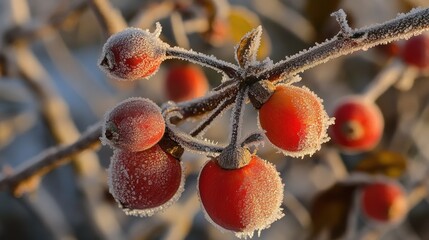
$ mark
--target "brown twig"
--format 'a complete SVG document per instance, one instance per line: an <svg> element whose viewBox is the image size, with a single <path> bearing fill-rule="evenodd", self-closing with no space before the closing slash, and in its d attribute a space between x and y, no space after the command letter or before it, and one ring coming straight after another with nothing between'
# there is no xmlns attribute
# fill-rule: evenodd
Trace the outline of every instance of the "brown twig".
<svg viewBox="0 0 429 240"><path fill-rule="evenodd" d="M75 142L73 144L55 147L45 150L37 156L26 162L10 174L6 174L0 178L0 190L7 190L13 192L16 197L23 194L30 186L29 184L39 181L42 176L54 169L68 162L71 158L84 151L97 146L100 144L99 139L101 135L101 126L98 125L91 128L86 132Z"/></svg>
<svg viewBox="0 0 429 240"><path fill-rule="evenodd" d="M128 26L125 20L119 10L115 9L108 0L88 0L89 5L95 14L105 33L109 36L122 30Z"/></svg>

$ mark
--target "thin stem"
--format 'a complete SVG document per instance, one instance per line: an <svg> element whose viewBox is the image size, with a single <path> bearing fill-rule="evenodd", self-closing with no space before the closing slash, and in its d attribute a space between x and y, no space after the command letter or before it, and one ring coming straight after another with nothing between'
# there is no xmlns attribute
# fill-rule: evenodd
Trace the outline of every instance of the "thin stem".
<svg viewBox="0 0 429 240"><path fill-rule="evenodd" d="M120 31L121 31L127 27L127 24L125 20L119 10L115 9L108 0L87 0L91 8L95 14L97 18L105 33L109 36Z"/></svg>
<svg viewBox="0 0 429 240"><path fill-rule="evenodd" d="M172 123L170 119L180 118L182 117L177 107L174 105L163 111L164 118L166 122L167 133L168 133L170 138L176 142L185 149L204 154L210 156L214 156L222 152L225 146L222 146L195 138L186 133L183 132Z"/></svg>
<svg viewBox="0 0 429 240"><path fill-rule="evenodd" d="M99 145L99 139L101 135L101 125L96 125L95 127L91 127L87 132L83 133L81 137L73 143L68 145L50 148L44 151L34 158L24 163L24 164L13 170L12 174L6 175L0 177L0 190L7 190L12 191L15 195L19 195L25 192L26 188L25 184L29 181L34 180L44 175L51 170L69 162L71 158L84 151Z"/></svg>
<svg viewBox="0 0 429 240"><path fill-rule="evenodd" d="M404 68L403 64L398 61L394 61L383 69L382 71L378 73L376 77L373 80L366 88L362 94L367 101L374 101L395 83L398 79L400 75Z"/></svg>
<svg viewBox="0 0 429 240"><path fill-rule="evenodd" d="M204 97L178 103L175 105L183 118L179 118L181 119L176 118L170 119L174 124L191 117L193 117L201 115L211 111L218 107L218 105L231 96L235 96L238 91L238 85L234 85L228 88L227 88L222 91L218 92L211 92L206 96ZM164 108L165 111L165 107Z"/></svg>
<svg viewBox="0 0 429 240"><path fill-rule="evenodd" d="M190 135L194 137L196 137L209 127L212 122L224 111L235 101L234 97L230 97L220 104L219 104L217 108L213 110L207 118L198 125L195 129L191 131Z"/></svg>
<svg viewBox="0 0 429 240"><path fill-rule="evenodd" d="M231 78L238 78L239 76L238 71L238 67L235 65L218 59L213 56L209 56L202 53L195 52L191 50L187 50L179 47L171 47L166 49L166 56L172 58L176 58L189 61L195 63L204 65L218 71L222 72Z"/></svg>
<svg viewBox="0 0 429 240"><path fill-rule="evenodd" d="M341 56L350 54L358 50L365 50L374 46L401 39L405 39L423 32L429 29L429 8L414 10L406 14L403 14L396 18L387 22L369 27L354 30L347 36L340 34L325 42L277 63L271 68L261 73L258 77L260 80L267 79L273 81L282 80L288 76L295 75L299 73L335 58Z"/></svg>
<svg viewBox="0 0 429 240"><path fill-rule="evenodd" d="M233 108L231 116L231 128L230 141L229 146L235 147L238 146L238 142L240 135L241 137L242 123L242 116L244 109L244 102L248 89L247 85L246 87L241 87L236 97L235 102L234 108Z"/></svg>

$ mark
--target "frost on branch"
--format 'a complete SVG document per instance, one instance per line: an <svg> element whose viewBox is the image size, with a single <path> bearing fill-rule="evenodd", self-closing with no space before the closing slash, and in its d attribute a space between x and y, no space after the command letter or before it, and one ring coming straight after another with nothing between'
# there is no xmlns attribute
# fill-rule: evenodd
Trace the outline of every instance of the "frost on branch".
<svg viewBox="0 0 429 240"><path fill-rule="evenodd" d="M349 26L346 18L347 16L343 9L339 9L338 11L332 13L331 16L334 16L339 24L340 26L340 34L344 36L349 37L352 35L352 30Z"/></svg>

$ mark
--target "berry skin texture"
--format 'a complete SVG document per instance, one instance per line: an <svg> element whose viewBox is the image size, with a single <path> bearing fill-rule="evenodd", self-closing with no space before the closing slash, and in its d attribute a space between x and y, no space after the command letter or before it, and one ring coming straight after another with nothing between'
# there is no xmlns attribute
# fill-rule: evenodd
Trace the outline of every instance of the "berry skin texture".
<svg viewBox="0 0 429 240"><path fill-rule="evenodd" d="M157 212L161 211L175 202L180 196L183 191L184 181L183 166L181 162L169 154L163 151L158 144L147 150L139 152L129 152L116 149L112 158L108 171L109 185L109 191L127 215L144 216L150 216Z"/></svg>
<svg viewBox="0 0 429 240"><path fill-rule="evenodd" d="M354 152L359 151L365 151L373 149L379 142L382 136L384 125L384 120L379 108L372 102L367 101L359 97L349 97L342 100L337 106L334 112L335 124L331 129L331 137L336 144L346 151Z"/></svg>
<svg viewBox="0 0 429 240"><path fill-rule="evenodd" d="M278 85L272 95L262 106L259 110L259 125L264 131L269 141L286 155L297 157L301 157L307 154L311 154L320 149L321 144L329 140L326 133L328 126L333 123L327 116L320 99L312 92L308 89L304 87L298 87L287 85Z"/></svg>
<svg viewBox="0 0 429 240"><path fill-rule="evenodd" d="M421 69L425 69L429 68L429 36L423 34L418 36L413 37L406 41L403 47L402 54L402 58L406 63L410 65L415 66Z"/></svg>
<svg viewBox="0 0 429 240"><path fill-rule="evenodd" d="M119 104L105 115L105 122L103 129L102 141L112 147L132 152L143 151L153 146L160 141L165 131L165 123L159 107L155 103L148 99L144 98L129 98Z"/></svg>
<svg viewBox="0 0 429 240"><path fill-rule="evenodd" d="M394 223L399 221L403 219L407 213L408 210L407 199L401 187L394 183L386 183L380 182L378 183L373 183L365 186L362 190L361 208L366 217L372 220L383 223Z"/></svg>
<svg viewBox="0 0 429 240"><path fill-rule="evenodd" d="M160 40L157 35L141 29L135 28L128 28L111 36L110 36L104 45L101 57L99 61L100 68L110 76L119 80L134 80L143 78L147 78L154 74L159 68L161 63L166 59L166 49L168 45Z"/></svg>
<svg viewBox="0 0 429 240"><path fill-rule="evenodd" d="M219 166L216 159L209 160L202 169L199 176L198 190L202 206L205 211L206 218L217 227L223 230L228 230L234 232L237 237L243 237L252 236L254 231L260 231L269 227L269 225L283 216L282 209L280 208L283 198L283 187L280 176L273 165L253 155L248 165L238 169L230 170L224 169Z"/></svg>
<svg viewBox="0 0 429 240"><path fill-rule="evenodd" d="M208 81L203 71L199 67L187 64L188 65L181 65L175 66L169 69L166 79L165 88L167 97L171 100L177 102L189 100L200 97L204 96L207 92L209 88Z"/></svg>

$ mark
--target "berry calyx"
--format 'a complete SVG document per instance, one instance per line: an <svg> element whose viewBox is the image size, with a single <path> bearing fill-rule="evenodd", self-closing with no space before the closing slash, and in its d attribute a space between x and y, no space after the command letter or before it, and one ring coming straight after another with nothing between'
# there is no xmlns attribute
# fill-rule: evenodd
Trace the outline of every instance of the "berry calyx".
<svg viewBox="0 0 429 240"><path fill-rule="evenodd" d="M132 152L143 151L153 146L160 141L165 131L165 123L159 107L155 103L148 99L144 98L129 98L119 104L106 114L105 118L105 122L103 126L103 132L102 141L113 147Z"/></svg>
<svg viewBox="0 0 429 240"><path fill-rule="evenodd" d="M100 68L112 77L121 80L134 80L144 78L148 78L158 70L160 65L166 58L166 49L168 45L160 40L157 35L160 31L160 25L155 33L151 33L146 30L135 28L128 28L109 37L106 43L104 44L102 54L99 62Z"/></svg>
<svg viewBox="0 0 429 240"><path fill-rule="evenodd" d="M307 88L303 87L298 87L287 85L278 85L271 96L262 106L259 110L259 123L262 129L265 130L265 134L271 143L287 155L301 157L307 154L311 154L320 149L321 144L329 139L326 133L328 126L333 123L328 117L323 107L321 99Z"/></svg>
<svg viewBox="0 0 429 240"><path fill-rule="evenodd" d="M398 184L395 183L381 182L366 185L362 190L361 208L368 219L374 220L378 222L389 223L397 222L404 218L407 213L408 209L408 205L406 196L403 190Z"/></svg>
<svg viewBox="0 0 429 240"><path fill-rule="evenodd" d="M334 142L346 151L364 151L372 149L380 140L382 136L384 125L384 120L380 110L377 105L360 97L350 97L342 100L335 109L334 114L336 124L331 129L330 134Z"/></svg>
<svg viewBox="0 0 429 240"><path fill-rule="evenodd" d="M204 96L207 92L209 88L208 81L203 71L199 67L189 64L184 65L180 65L171 67L168 71L165 84L166 94L169 99L176 102L185 101Z"/></svg>
<svg viewBox="0 0 429 240"><path fill-rule="evenodd" d="M159 145L156 145L147 150L138 152L129 152L121 150L115 150L113 157L112 157L108 172L109 184L109 191L127 215L144 216L149 216L168 207L178 199L183 191L184 182L183 165L180 161L169 154L163 151Z"/></svg>
<svg viewBox="0 0 429 240"><path fill-rule="evenodd" d="M429 36L428 36L424 34L417 36L413 37L406 41L402 49L402 54L401 54L403 61L410 65L415 66L421 69L425 69L429 67Z"/></svg>
<svg viewBox="0 0 429 240"><path fill-rule="evenodd" d="M245 166L239 169L229 170L222 168L218 163L217 159L208 160L200 172L199 178L198 189L202 206L206 214L206 218L216 226L224 230L229 230L234 232L239 237L243 237L252 236L254 231L259 231L268 227L269 225L283 216L282 209L280 208L283 198L283 187L280 176L273 165L253 155L249 163Z"/></svg>

